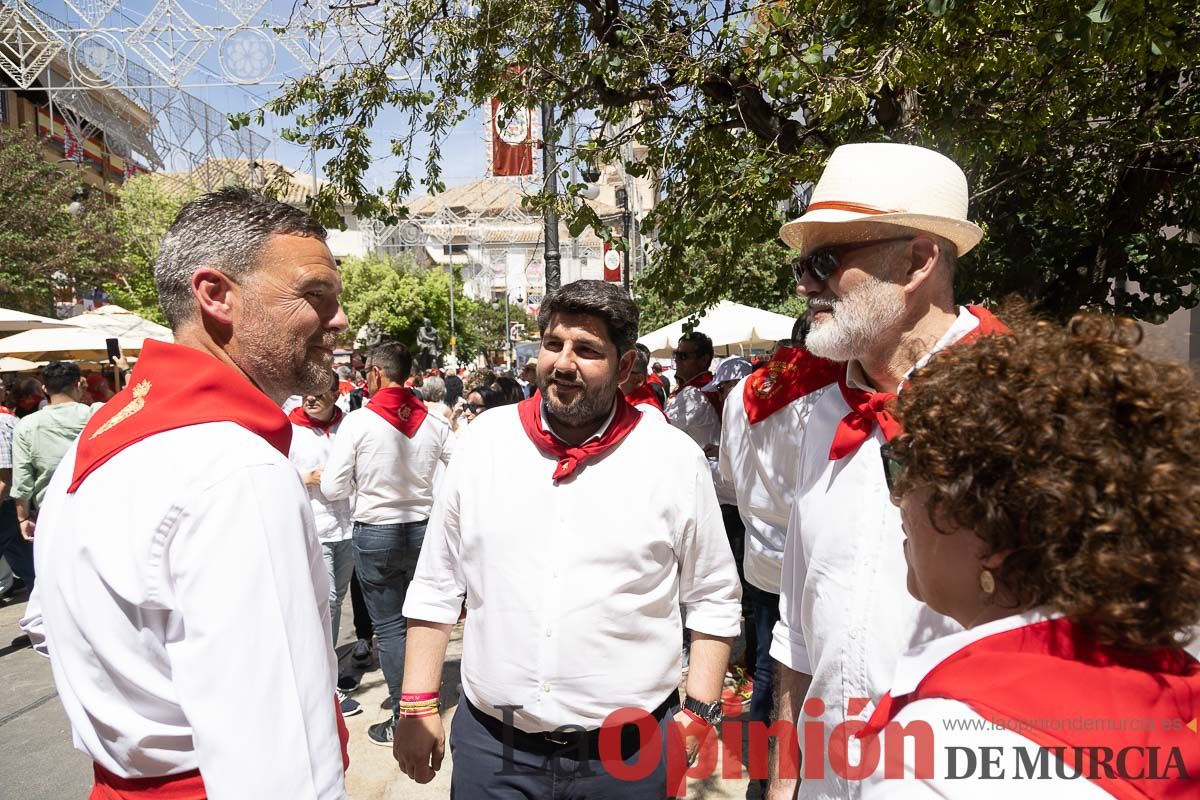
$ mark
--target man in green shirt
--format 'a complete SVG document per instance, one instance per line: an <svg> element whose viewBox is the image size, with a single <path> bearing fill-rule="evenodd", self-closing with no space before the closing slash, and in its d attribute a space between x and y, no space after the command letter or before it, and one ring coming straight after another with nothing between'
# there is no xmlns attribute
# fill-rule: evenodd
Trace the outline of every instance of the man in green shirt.
<svg viewBox="0 0 1200 800"><path fill-rule="evenodd" d="M80 402L84 386L79 367L73 362L53 362L43 369L43 388L49 399L48 405L18 422L13 433L13 478L11 494L15 502L22 535L27 539L33 539L35 510L41 502L50 479L66 452L79 435L92 413L92 408Z"/></svg>

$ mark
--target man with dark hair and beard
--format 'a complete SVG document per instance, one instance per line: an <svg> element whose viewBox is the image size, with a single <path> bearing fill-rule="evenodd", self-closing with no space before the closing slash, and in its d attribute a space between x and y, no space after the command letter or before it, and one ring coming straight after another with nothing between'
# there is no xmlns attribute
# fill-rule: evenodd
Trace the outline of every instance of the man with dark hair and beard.
<svg viewBox="0 0 1200 800"><path fill-rule="evenodd" d="M153 270L159 298L174 333L175 344L147 340L127 387L93 415L50 482L36 528L37 585L22 626L54 666L55 683L78 747L94 761L95 797L247 798L262 797L344 798L344 724L335 703L336 661L330 639L329 586L306 489L287 457L293 429L279 407L287 396L320 393L329 386L335 338L348 326L339 302L340 279L321 226L304 212L249 190L230 188L201 196L183 207L163 239Z"/></svg>
<svg viewBox="0 0 1200 800"><path fill-rule="evenodd" d="M467 616L461 669L463 694L452 726L453 794L465 798L529 797L662 798L667 793L665 751L641 753L638 735L620 736L622 760L647 759L658 766L642 781L618 780L598 760L599 731L617 709L638 709L659 722L658 747L669 742L666 727L674 718L701 734L720 718L720 695L731 644L740 624L740 587L706 461L685 434L666 425L643 422L643 415L622 399L618 388L632 368L638 320L637 308L621 288L599 281L577 281L548 296L537 317L542 338L536 373L539 394L515 406L497 408L477 418L449 467L435 503L419 564L405 604L409 633L401 709L394 750L401 768L419 783L429 782L442 763L444 736L438 702L446 645L465 597ZM693 632L685 710L679 708L680 640L684 624Z"/></svg>

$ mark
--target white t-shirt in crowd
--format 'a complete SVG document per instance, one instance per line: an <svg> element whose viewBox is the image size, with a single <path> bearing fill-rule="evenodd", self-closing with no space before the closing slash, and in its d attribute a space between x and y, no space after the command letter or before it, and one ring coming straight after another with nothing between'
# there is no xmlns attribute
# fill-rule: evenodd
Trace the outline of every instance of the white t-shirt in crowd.
<svg viewBox="0 0 1200 800"><path fill-rule="evenodd" d="M343 420L322 476L321 491L330 499L353 498L353 520L364 524L381 525L422 521L429 517L434 497L434 487L440 465L448 464L455 445L448 422L432 413L427 413L411 440L367 405L352 412Z"/></svg>
<svg viewBox="0 0 1200 800"><path fill-rule="evenodd" d="M345 418L329 427L328 433L318 429L292 424L292 442L288 457L302 477L308 473L325 468L335 439ZM306 484L318 537L322 543L335 543L352 538L352 506L349 498L331 500L324 495L320 486L310 486Z"/></svg>
<svg viewBox="0 0 1200 800"><path fill-rule="evenodd" d="M746 580L761 590L773 594L779 594L785 540L796 489L800 447L813 400L812 396L798 398L754 425L749 423L743 398L746 381L750 378L743 378L727 397L724 408L719 459L722 478L733 487L739 513L746 527L744 573Z"/></svg>

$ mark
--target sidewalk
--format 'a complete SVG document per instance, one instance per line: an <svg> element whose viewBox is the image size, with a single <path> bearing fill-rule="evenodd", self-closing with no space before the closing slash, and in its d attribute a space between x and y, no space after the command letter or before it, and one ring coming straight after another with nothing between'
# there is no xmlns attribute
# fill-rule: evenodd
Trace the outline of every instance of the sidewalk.
<svg viewBox="0 0 1200 800"><path fill-rule="evenodd" d="M72 747L70 728L55 692L49 662L28 647L11 643L22 634L16 624L25 611L25 596L21 595L0 604L0 672L5 679L0 691L0 781L2 796L30 800L84 800L92 784L90 760ZM397 767L389 748L372 744L365 733L368 726L388 716L386 683L377 667L363 674L361 687L352 696L363 705L364 712L346 720L350 735L351 767L347 775L347 789L350 800L431 800L449 797L451 759L448 747L443 768L431 783L423 786L410 781ZM729 780L714 777L707 780L689 782L689 798L696 800L742 800L746 793L747 779ZM457 626L450 642L443 679L443 697L458 698L462 626ZM347 633L337 647L345 660L352 643L351 603L345 602L341 630ZM453 705L444 712L447 730L454 711Z"/></svg>

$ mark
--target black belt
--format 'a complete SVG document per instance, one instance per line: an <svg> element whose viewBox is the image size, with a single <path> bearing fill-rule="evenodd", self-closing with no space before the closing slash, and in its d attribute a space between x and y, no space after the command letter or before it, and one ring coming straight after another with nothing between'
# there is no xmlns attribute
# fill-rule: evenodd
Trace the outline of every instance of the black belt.
<svg viewBox="0 0 1200 800"><path fill-rule="evenodd" d="M533 754L550 754L570 749L581 752L585 758L598 751L600 734L604 727L591 730L559 732L555 731L530 733L505 724L476 707L463 694L461 701L474 718L488 733L505 747ZM621 727L621 744L622 758L627 760L639 751L643 743L638 728L630 723ZM673 691L658 707L648 713L659 723L674 709L679 707L678 695Z"/></svg>
<svg viewBox="0 0 1200 800"><path fill-rule="evenodd" d="M366 523L358 521L354 521L354 526L371 527L390 527L395 526L404 529L410 529L422 525L426 525L430 521L426 518L418 521L395 523Z"/></svg>

